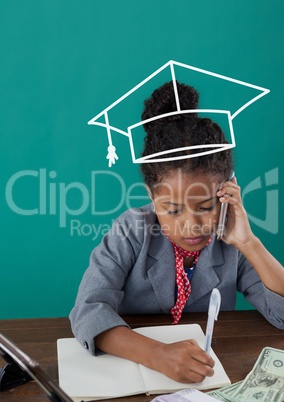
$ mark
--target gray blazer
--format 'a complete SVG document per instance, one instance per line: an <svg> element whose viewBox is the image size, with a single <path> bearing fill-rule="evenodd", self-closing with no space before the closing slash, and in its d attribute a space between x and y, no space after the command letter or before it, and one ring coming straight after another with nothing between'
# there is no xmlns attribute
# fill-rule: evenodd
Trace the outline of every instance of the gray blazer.
<svg viewBox="0 0 284 402"><path fill-rule="evenodd" d="M175 258L173 248L168 239L162 234L155 214L150 203L144 207L129 210L122 214L114 223L113 227L103 238L101 244L94 249L90 258L90 264L84 275L80 285L75 305L70 314L71 325L74 335L85 348L95 355L95 337L102 332L111 328L121 325L127 325L120 315L127 314L140 314L163 313L168 314L175 303ZM234 246L230 246L221 241L216 241L215 235L212 242L202 250L191 282L192 292L183 311L188 312L196 312L207 311L211 292L214 287L218 288L222 296L221 310L235 310L236 290L244 294L247 300L263 314L270 323L279 328L284 329L284 298L274 293L265 287L256 272L245 258Z"/></svg>

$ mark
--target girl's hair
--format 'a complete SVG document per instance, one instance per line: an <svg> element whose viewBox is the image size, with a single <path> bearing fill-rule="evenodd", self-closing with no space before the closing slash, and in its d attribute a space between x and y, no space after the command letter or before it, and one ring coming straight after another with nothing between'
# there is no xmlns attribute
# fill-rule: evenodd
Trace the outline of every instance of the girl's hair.
<svg viewBox="0 0 284 402"><path fill-rule="evenodd" d="M199 118L196 113L189 113L187 114L181 114L159 119L143 125L147 134L144 140L144 147L143 156L176 148L204 144L221 144L228 143L220 127L208 118ZM192 173L209 174L218 177L220 181L227 180L233 168L232 154L230 150L227 150L196 157L163 162L141 163L141 170L146 184L153 192L155 184L161 181L175 170L180 169L182 173ZM142 120L144 120L177 110L174 91L172 82L169 82L154 91L150 98L144 102L144 110L142 114ZM199 95L194 88L177 82L177 87L180 105L181 110L190 110L198 108ZM203 150L199 148L166 154L165 157L175 157L200 152Z"/></svg>

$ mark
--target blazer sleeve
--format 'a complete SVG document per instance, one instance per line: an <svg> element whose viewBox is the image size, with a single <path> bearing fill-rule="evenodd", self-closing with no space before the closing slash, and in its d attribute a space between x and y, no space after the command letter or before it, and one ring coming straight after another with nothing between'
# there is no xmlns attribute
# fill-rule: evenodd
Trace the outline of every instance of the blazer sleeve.
<svg viewBox="0 0 284 402"><path fill-rule="evenodd" d="M262 282L256 271L244 256L239 252L239 262L238 277L237 290L242 293L243 293L248 302L254 306L271 324L280 329L284 329L284 297L281 296L268 289Z"/></svg>
<svg viewBox="0 0 284 402"><path fill-rule="evenodd" d="M96 350L95 339L97 335L107 330L117 326L127 326L126 322L117 313L120 304L124 296L123 287L126 281L127 275L134 265L140 250L143 242L143 230L137 231L135 228L135 214L127 211L116 220L111 229L103 238L101 244L94 249L90 257L90 264L84 275L79 288L75 304L69 316L73 333L76 338L91 354L96 354Z"/></svg>

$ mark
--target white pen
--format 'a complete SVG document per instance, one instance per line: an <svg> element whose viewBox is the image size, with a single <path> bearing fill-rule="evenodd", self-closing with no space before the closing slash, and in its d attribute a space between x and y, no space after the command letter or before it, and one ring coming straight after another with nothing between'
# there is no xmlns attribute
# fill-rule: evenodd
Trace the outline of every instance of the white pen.
<svg viewBox="0 0 284 402"><path fill-rule="evenodd" d="M214 287L211 294L208 312L208 317L206 331L205 348L205 352L207 352L208 353L211 347L212 338L214 325L214 321L217 320L219 311L220 310L221 300L221 295L218 289Z"/></svg>

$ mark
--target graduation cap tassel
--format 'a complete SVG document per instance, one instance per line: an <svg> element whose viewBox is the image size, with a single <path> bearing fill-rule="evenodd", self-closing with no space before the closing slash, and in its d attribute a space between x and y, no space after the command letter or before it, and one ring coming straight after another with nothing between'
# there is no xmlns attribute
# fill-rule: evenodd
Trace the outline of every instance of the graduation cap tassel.
<svg viewBox="0 0 284 402"><path fill-rule="evenodd" d="M112 143L111 132L109 124L108 116L107 111L105 114L104 112L106 126L108 138L109 146L107 149L108 153L106 157L107 160L108 158L108 166L111 167L114 163L115 165L116 160L118 160L118 157L115 151L116 151L116 149L114 145Z"/></svg>

